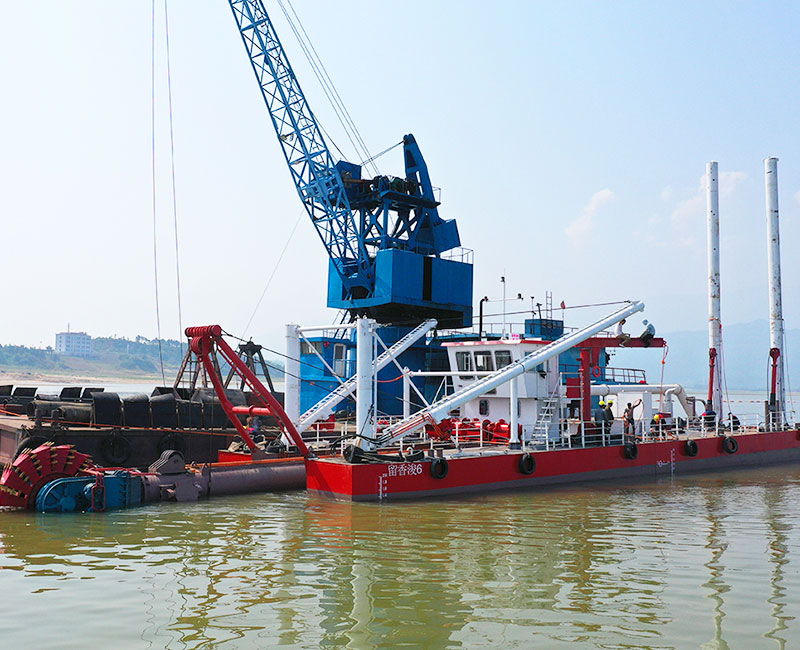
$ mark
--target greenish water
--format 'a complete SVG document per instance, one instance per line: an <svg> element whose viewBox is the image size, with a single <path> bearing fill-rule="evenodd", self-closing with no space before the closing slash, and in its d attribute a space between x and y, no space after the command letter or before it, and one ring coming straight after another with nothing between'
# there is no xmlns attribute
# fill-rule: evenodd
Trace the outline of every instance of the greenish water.
<svg viewBox="0 0 800 650"><path fill-rule="evenodd" d="M4 648L401 648L800 648L800 524L800 466L783 467L681 478L661 483L623 483L422 502L345 505L298 492L222 499L190 505L167 504L105 515L45 515L29 513L0 513L0 583L3 595L0 636Z"/></svg>

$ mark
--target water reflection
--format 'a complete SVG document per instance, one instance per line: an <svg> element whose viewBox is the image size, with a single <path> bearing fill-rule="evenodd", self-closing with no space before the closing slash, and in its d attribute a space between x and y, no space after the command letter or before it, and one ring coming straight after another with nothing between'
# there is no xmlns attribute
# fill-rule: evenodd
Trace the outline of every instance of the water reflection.
<svg viewBox="0 0 800 650"><path fill-rule="evenodd" d="M241 497L189 505L164 505L105 515L42 515L6 513L0 517L0 576L15 605L0 612L2 638L55 648L73 646L63 631L77 627L104 646L121 639L140 641L131 647L178 648L225 647L528 647L708 647L789 647L800 631L788 605L800 596L797 566L800 468L784 468L641 484L615 484L461 499L379 505L340 503L297 493ZM49 615L32 631L26 617L44 611Z"/></svg>

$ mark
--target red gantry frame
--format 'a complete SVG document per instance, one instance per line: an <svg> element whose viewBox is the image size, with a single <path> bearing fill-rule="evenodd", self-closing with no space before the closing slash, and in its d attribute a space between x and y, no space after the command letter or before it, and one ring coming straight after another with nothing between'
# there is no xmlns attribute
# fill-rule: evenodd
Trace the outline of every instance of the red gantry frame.
<svg viewBox="0 0 800 650"><path fill-rule="evenodd" d="M579 387L573 396L568 389L568 397L588 397L581 402L581 418L584 423L592 422L591 402L588 398L591 394L591 381L592 371L596 368L600 368L599 359L600 353L605 351L605 348L617 348L621 347L632 348L643 348L648 347L663 348L667 345L664 339L656 337L645 343L639 338L631 338L622 345L622 340L616 337L594 337L585 340L575 346L579 351L580 374Z"/></svg>
<svg viewBox="0 0 800 650"><path fill-rule="evenodd" d="M280 427L289 437L304 458L309 457L310 451L279 402L222 338L222 327L218 325L187 327L185 333L190 339L190 348L192 352L203 365L217 395L223 409L254 457L264 453L258 448L237 416L272 416L277 419ZM215 352L221 356L244 382L245 386L252 392L256 400L261 402L262 406L234 406L227 397L222 380L217 371L214 361Z"/></svg>

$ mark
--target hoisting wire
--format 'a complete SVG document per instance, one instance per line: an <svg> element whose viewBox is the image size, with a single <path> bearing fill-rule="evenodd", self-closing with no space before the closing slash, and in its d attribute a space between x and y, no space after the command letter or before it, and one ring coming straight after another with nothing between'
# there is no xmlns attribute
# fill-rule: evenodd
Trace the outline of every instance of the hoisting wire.
<svg viewBox="0 0 800 650"><path fill-rule="evenodd" d="M340 107L355 136L365 153L370 157L370 152L340 95L322 60L319 56L314 46L292 4L291 0L286 0L306 40L318 63L321 70L335 97L338 101ZM372 166L375 173L380 174L378 168L373 164Z"/></svg>
<svg viewBox="0 0 800 650"><path fill-rule="evenodd" d="M373 158L343 101L335 85L317 52L290 0L285 0L296 20L297 26L284 5L282 0L277 1L284 14L325 94L354 149L359 156L363 155L367 158ZM371 165L376 175L381 175L374 161Z"/></svg>
<svg viewBox="0 0 800 650"><path fill-rule="evenodd" d="M250 317L243 331L244 336L247 332L263 300L268 289L283 258L301 220L305 213L301 213L298 217L275 264L262 292Z"/></svg>
<svg viewBox="0 0 800 650"><path fill-rule="evenodd" d="M609 302L575 305L565 306L564 310L596 307L605 306L609 306L621 304L629 304L631 301L615 301ZM510 312L505 312L506 315L512 315L527 314L532 313L530 309ZM504 315L501 313L497 313L495 314L484 314L484 318ZM480 316L473 316L473 320L477 320Z"/></svg>
<svg viewBox="0 0 800 650"><path fill-rule="evenodd" d="M782 327L782 353L784 357L783 369L784 373L782 377L782 381L785 379L786 386L784 392L784 396L789 395L789 403L792 410L787 410L784 403L784 421L788 420L788 413L795 413L794 400L791 389L788 353L788 346L785 334L785 328Z"/></svg>
<svg viewBox="0 0 800 650"><path fill-rule="evenodd" d="M156 195L156 153L155 130L155 69L156 1L152 0L151 43L151 124L152 146L152 200L153 222L153 252L154 270L155 300L159 357L163 385L166 385L164 369L160 320L158 270L157 259L157 218Z"/></svg>
<svg viewBox="0 0 800 650"><path fill-rule="evenodd" d="M303 39L282 2L278 0L278 3L303 52L335 113L349 141L357 153L359 152L358 144L354 141L349 129L324 78L316 62L312 57L311 52ZM329 133L320 125L321 129L339 152L343 158L345 157L342 151L335 143Z"/></svg>
<svg viewBox="0 0 800 650"><path fill-rule="evenodd" d="M726 367L724 355L724 340L722 336L722 324L720 323L720 352L719 356L720 360L720 367L718 369L720 380L721 389L725 395L725 400L728 405L728 409L726 413L732 413L733 408L729 393L727 381L726 370L725 372ZM722 420L724 414L718 414L718 418Z"/></svg>
<svg viewBox="0 0 800 650"><path fill-rule="evenodd" d="M177 212L174 139L173 118L173 109L171 85L171 72L169 38L168 7L168 0L164 0L165 24L166 58L169 116L172 196L173 220L175 243L176 273L177 301L179 328L178 342L183 355L183 338L181 292L179 256L179 242Z"/></svg>
<svg viewBox="0 0 800 650"><path fill-rule="evenodd" d="M660 389L659 392L659 412L663 412L663 407L664 393L663 389L664 381L664 375L666 360L668 353L669 349L667 345L665 344L663 349L663 353L661 363Z"/></svg>
<svg viewBox="0 0 800 650"><path fill-rule="evenodd" d="M403 141L401 141L392 145L386 149L363 161L359 164L363 167L371 163L378 158L382 156L395 148L404 144Z"/></svg>

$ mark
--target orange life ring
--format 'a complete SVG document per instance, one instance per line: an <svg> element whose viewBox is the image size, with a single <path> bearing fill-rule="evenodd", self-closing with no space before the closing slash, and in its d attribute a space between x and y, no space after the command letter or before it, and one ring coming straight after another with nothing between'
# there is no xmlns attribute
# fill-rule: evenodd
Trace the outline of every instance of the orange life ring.
<svg viewBox="0 0 800 650"><path fill-rule="evenodd" d="M601 370L599 366L594 366L592 369L592 376L598 379L601 375Z"/></svg>

